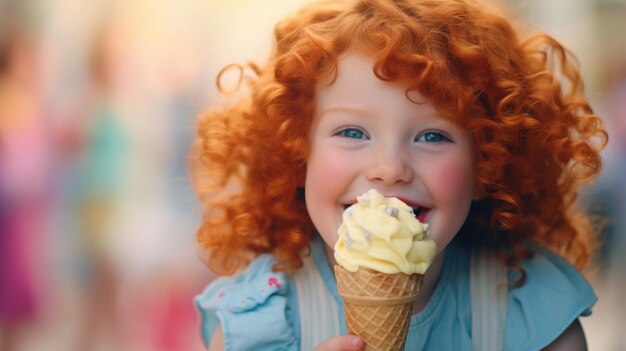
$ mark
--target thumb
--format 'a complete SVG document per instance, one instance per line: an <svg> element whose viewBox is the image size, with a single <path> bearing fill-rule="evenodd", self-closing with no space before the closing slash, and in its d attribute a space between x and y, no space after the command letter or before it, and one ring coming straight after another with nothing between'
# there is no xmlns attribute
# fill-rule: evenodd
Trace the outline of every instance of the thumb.
<svg viewBox="0 0 626 351"><path fill-rule="evenodd" d="M343 350L347 351L362 350L364 346L364 342L360 337L352 335L344 335L335 337L334 337L325 341L316 348L315 351L341 351Z"/></svg>

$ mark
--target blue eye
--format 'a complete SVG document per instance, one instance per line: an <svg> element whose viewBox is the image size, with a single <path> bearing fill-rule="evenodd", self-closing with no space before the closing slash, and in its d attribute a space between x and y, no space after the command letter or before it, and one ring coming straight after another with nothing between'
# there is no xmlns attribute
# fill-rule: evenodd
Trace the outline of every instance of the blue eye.
<svg viewBox="0 0 626 351"><path fill-rule="evenodd" d="M362 130L355 128L347 128L343 130L342 130L336 134L338 135L349 138L358 139L369 139L369 138Z"/></svg>
<svg viewBox="0 0 626 351"><path fill-rule="evenodd" d="M422 134L417 137L416 141L419 142L438 143L451 141L448 137L443 134L439 132L430 131Z"/></svg>

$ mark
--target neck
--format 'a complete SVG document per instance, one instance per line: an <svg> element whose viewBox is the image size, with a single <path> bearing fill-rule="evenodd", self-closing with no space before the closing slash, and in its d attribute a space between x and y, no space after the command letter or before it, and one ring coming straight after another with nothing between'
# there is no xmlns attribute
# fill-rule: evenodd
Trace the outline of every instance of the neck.
<svg viewBox="0 0 626 351"><path fill-rule="evenodd" d="M413 314L417 313L424 309L431 297L435 289L441 272L443 267L445 255L445 250L436 255L431 265L425 274L423 284L420 292L414 304ZM333 250L328 245L324 244L324 248L327 259L332 268L336 263Z"/></svg>

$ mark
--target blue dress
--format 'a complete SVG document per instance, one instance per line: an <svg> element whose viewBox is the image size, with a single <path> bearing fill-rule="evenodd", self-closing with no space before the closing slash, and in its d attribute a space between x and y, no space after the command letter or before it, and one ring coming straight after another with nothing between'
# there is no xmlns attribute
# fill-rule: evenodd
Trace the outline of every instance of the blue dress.
<svg viewBox="0 0 626 351"><path fill-rule="evenodd" d="M279 272L272 272L273 257L269 255L261 255L244 271L233 277L219 278L208 286L195 300L201 316L201 333L207 346L216 327L221 323L226 350L292 350L309 349L332 336L346 333L342 302L337 293L336 284L320 240L312 242L312 254L301 271L320 276L319 283L308 286L297 284L299 272L295 277ZM523 287L509 289L507 299L508 308L504 339L504 350L539 350L551 343L578 317L588 315L597 299L587 281L570 265L557 255L542 248L532 259L521 262L528 275ZM472 350L472 332L470 295L469 250L452 242L446 251L445 263L433 295L423 310L412 316L405 350ZM324 320L318 331L300 327L312 317L303 313L312 310L319 315L314 320ZM509 281L516 279L516 273L509 271Z"/></svg>

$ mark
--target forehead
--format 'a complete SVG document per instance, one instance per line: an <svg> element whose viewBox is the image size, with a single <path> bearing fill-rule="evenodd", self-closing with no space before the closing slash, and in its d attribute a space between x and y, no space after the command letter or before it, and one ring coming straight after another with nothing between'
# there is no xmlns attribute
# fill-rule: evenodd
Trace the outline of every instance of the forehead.
<svg viewBox="0 0 626 351"><path fill-rule="evenodd" d="M354 95L376 88L382 89L388 87L389 83L381 80L376 76L373 69L374 65L372 60L364 56L356 54L352 52L348 52L338 56L334 72L329 72L325 78L318 82L316 89L322 96L331 95L342 92Z"/></svg>
<svg viewBox="0 0 626 351"><path fill-rule="evenodd" d="M375 104L380 102L391 104L414 105L421 102L429 102L415 90L408 92L408 83L400 81L390 81L379 78L374 71L374 61L366 56L352 51L348 51L338 56L335 72L331 72L316 84L316 105L318 109L330 108L337 104L348 105L355 103Z"/></svg>

